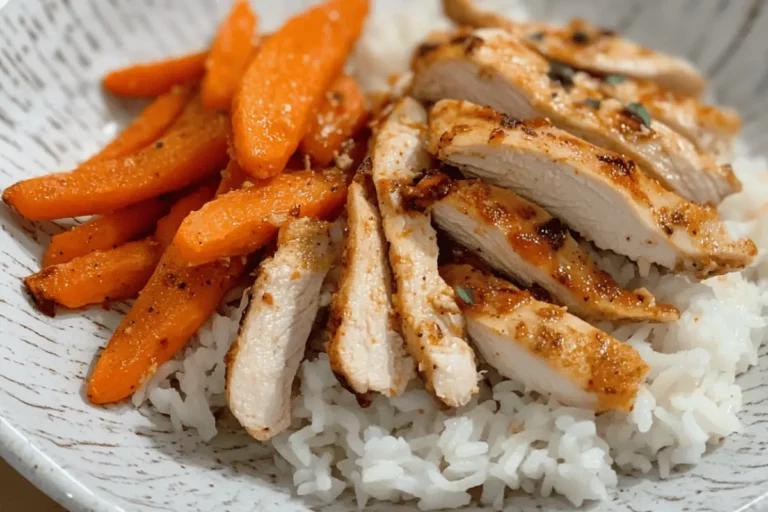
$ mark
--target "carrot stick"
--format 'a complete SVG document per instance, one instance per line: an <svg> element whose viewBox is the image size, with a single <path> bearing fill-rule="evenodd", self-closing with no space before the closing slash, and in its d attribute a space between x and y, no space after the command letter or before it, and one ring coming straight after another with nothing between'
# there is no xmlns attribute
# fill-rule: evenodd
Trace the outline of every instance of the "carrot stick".
<svg viewBox="0 0 768 512"><path fill-rule="evenodd" d="M308 171L282 174L270 180L220 196L186 218L174 239L174 244L181 258L190 265L198 265L224 257L248 254L262 247L274 237L279 227L293 217L315 217L325 219L333 218L340 211L346 197L345 175L336 169L322 172Z"/></svg>
<svg viewBox="0 0 768 512"><path fill-rule="evenodd" d="M205 72L205 64L209 53L206 51L169 59L131 66L110 72L103 80L103 86L112 93L119 96L151 98L165 93L171 90L174 86L201 79Z"/></svg>
<svg viewBox="0 0 768 512"><path fill-rule="evenodd" d="M319 106L310 118L306 133L301 143L301 150L310 156L313 162L320 167L328 166L341 149L344 142L353 137L364 125L368 117L365 96L355 80L347 75L343 74L336 80L331 88L326 94Z"/></svg>
<svg viewBox="0 0 768 512"><path fill-rule="evenodd" d="M166 247L170 245L179 227L185 218L191 213L199 209L214 197L218 186L218 180L212 180L203 184L187 195L178 200L171 208L169 213L157 222L155 234L155 238Z"/></svg>
<svg viewBox="0 0 768 512"><path fill-rule="evenodd" d="M206 71L202 84L201 95L204 108L211 110L230 109L232 98L253 53L253 34L257 21L257 17L251 9L247 0L237 0L233 6L228 16L222 23L216 36L207 62Z"/></svg>
<svg viewBox="0 0 768 512"><path fill-rule="evenodd" d="M83 256L94 251L103 251L115 248L119 245L149 233L158 219L168 211L168 202L155 199L151 199L93 219L52 237L50 243L43 256L43 267L65 263L77 257Z"/></svg>
<svg viewBox="0 0 768 512"><path fill-rule="evenodd" d="M60 173L34 178L17 183L4 191L2 199L30 220L44 220L110 212L165 193L182 189L203 180L219 171L227 162L227 144L228 122L226 116L202 111L198 101L188 107L170 131L156 144L142 150L130 157L100 161L70 172Z"/></svg>
<svg viewBox="0 0 768 512"><path fill-rule="evenodd" d="M245 182L249 180L250 176L243 171L235 159L230 159L230 160L226 168L222 173L222 178L217 191L217 195L224 194L233 190L239 189Z"/></svg>
<svg viewBox="0 0 768 512"><path fill-rule="evenodd" d="M237 159L244 171L259 179L271 177L281 172L303 138L310 116L335 78L340 72L352 47L360 32L368 10L368 0L329 0L290 20L266 41L248 67L233 100L232 115L234 142Z"/></svg>
<svg viewBox="0 0 768 512"><path fill-rule="evenodd" d="M190 87L173 87L170 91L159 96L147 106L135 120L121 133L98 153L80 165L85 166L96 161L123 157L131 154L158 140L180 115L194 94L194 89Z"/></svg>
<svg viewBox="0 0 768 512"><path fill-rule="evenodd" d="M116 402L130 395L164 363L176 354L216 308L224 296L237 282L246 270L244 258L234 258L196 267L187 267L185 263L178 260L172 245L163 256L154 273L129 312L116 330L98 361L89 379L87 394L90 401L95 404Z"/></svg>
<svg viewBox="0 0 768 512"><path fill-rule="evenodd" d="M40 310L52 316L55 304L60 304L69 308L76 308L117 299L131 298L136 296L149 279L162 254L162 246L150 238L134 242L130 242L117 248L105 251L95 251L67 262L47 267L41 271L26 278L24 282Z"/></svg>

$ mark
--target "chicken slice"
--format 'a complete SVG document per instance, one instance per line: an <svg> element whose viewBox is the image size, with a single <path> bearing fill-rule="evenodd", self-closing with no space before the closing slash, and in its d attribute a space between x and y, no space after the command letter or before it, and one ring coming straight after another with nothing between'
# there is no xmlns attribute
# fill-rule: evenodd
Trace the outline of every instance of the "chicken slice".
<svg viewBox="0 0 768 512"><path fill-rule="evenodd" d="M507 190L489 185L479 180L452 180L443 174L434 174L426 177L408 192L408 206L413 209L429 208L437 225L457 242L473 251L490 266L516 279L526 286L537 285L545 290L555 301L564 305L574 314L591 320L673 322L679 318L679 311L671 305L657 304L653 296L645 289L630 291L621 288L608 273L601 270L583 247L574 239L565 225L538 206Z"/></svg>
<svg viewBox="0 0 768 512"><path fill-rule="evenodd" d="M350 185L347 198L347 226L341 272L341 285L333 301L329 329L333 334L327 350L334 371L344 376L351 388L359 394L375 391L391 397L401 394L413 375L413 360L407 356L403 339L399 332L399 324L392 301L391 274L380 215L372 192L368 191L363 175L358 175L357 180Z"/></svg>
<svg viewBox="0 0 768 512"><path fill-rule="evenodd" d="M277 252L261 263L257 280L251 290L251 301L243 317L240 332L228 355L227 400L230 410L252 437L264 442L291 425L290 408L292 386L319 306L320 289L331 263L333 253L330 249L329 223L307 219L298 219L279 230Z"/></svg>
<svg viewBox="0 0 768 512"><path fill-rule="evenodd" d="M464 339L464 323L452 289L439 276L437 263L438 251L436 236L428 213L404 211L401 191L430 164L430 158L424 147L423 138L426 129L427 113L421 105L410 97L398 101L379 125L373 142L372 159L372 173L383 221L383 230L390 247L389 255L397 289L395 304L401 319L408 350L416 362L428 388L446 405L454 407L466 404L477 390L478 375L472 350Z"/></svg>
<svg viewBox="0 0 768 512"><path fill-rule="evenodd" d="M573 67L604 75L619 74L634 78L653 81L666 89L688 95L699 96L707 86L705 80L692 64L681 58L649 49L621 37L613 31L599 28L581 19L574 19L565 27L539 23L517 23L500 15L478 9L473 0L443 0L444 9L449 18L458 24L478 28L500 28L516 35L529 47L550 59L565 63Z"/></svg>
<svg viewBox="0 0 768 512"><path fill-rule="evenodd" d="M486 362L498 370L501 375L524 384L527 388L553 397L564 405L593 409L599 412L614 409L631 411L639 387L650 369L633 347L621 343L606 333L570 314L563 308L540 301L506 281L483 273L468 265L447 265L439 269L447 283L462 290L461 296L469 301L460 300L459 304L465 316L470 337Z"/></svg>
<svg viewBox="0 0 768 512"><path fill-rule="evenodd" d="M489 106L519 120L546 116L557 126L596 145L626 155L665 187L692 201L718 203L726 196L741 189L740 184L729 166L719 166L712 155L700 152L692 143L660 122L644 117L638 105L625 105L615 99L593 102L594 92L574 84L572 78L520 43L518 38L501 30L484 29L468 33L461 33L441 44L433 43L418 50L413 63L415 74L411 93L423 100L462 99Z"/></svg>
<svg viewBox="0 0 768 512"><path fill-rule="evenodd" d="M597 147L554 127L544 119L514 122L490 108L455 100L442 100L431 109L428 135L428 148L436 157L470 175L481 178L497 186L510 189L543 207L601 248L614 251L637 261L651 262L678 271L705 277L744 268L756 254L756 247L751 240L732 241L714 209L687 201L663 188L640 172L634 162L612 152Z"/></svg>

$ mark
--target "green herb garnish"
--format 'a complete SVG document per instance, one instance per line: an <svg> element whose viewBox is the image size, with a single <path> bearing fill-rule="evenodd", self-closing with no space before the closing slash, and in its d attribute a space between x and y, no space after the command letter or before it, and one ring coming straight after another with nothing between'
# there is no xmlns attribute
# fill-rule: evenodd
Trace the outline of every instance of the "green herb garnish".
<svg viewBox="0 0 768 512"><path fill-rule="evenodd" d="M651 129L651 117L648 111L643 104L635 102L627 104L624 111L637 119L643 123L647 128Z"/></svg>
<svg viewBox="0 0 768 512"><path fill-rule="evenodd" d="M572 34L572 39L574 43L579 44L585 44L589 43L589 37L587 33L582 31L577 31Z"/></svg>
<svg viewBox="0 0 768 512"><path fill-rule="evenodd" d="M455 289L457 294L461 299L464 302L469 305L474 305L474 293L473 289L469 288L465 288L461 286L456 286Z"/></svg>
<svg viewBox="0 0 768 512"><path fill-rule="evenodd" d="M535 41L541 41L543 40L545 35L544 32L536 32L528 35L529 38Z"/></svg>
<svg viewBox="0 0 768 512"><path fill-rule="evenodd" d="M550 61L550 67L548 75L551 80L559 82L564 88L568 88L574 84L574 80L575 70L571 67L559 61Z"/></svg>
<svg viewBox="0 0 768 512"><path fill-rule="evenodd" d="M599 110L601 105L601 101L593 98L588 98L584 100L585 104L593 109L598 110Z"/></svg>
<svg viewBox="0 0 768 512"><path fill-rule="evenodd" d="M626 81L626 77L622 75L616 74L610 74L610 75L605 76L604 81L609 84L614 85L620 84Z"/></svg>

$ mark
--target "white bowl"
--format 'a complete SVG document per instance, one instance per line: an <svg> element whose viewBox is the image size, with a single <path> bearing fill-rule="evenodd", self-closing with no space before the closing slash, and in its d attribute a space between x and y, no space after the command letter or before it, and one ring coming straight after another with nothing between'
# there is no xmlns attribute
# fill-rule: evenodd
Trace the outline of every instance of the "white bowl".
<svg viewBox="0 0 768 512"><path fill-rule="evenodd" d="M40 256L51 234L61 230L64 222L30 223L2 207L0 295L0 455L52 497L72 510L118 511L307 510L307 505L294 495L288 483L277 481L270 453L235 426L220 425L220 435L208 445L191 433L176 433L163 416L144 417L129 405L101 408L90 407L83 396L83 382L95 357L126 309L124 303L107 312L99 308L47 318L36 311L22 292L21 278L37 270ZM14 0L0 11L0 189L26 177L72 166L108 140L119 124L131 118L140 105L117 100L103 93L98 82L105 71L131 62L204 48L229 2L208 0L158 0L130 1ZM526 0L527 6L535 18L562 20L578 15L617 29L646 44L689 57L706 73L717 100L739 108L746 121L742 139L756 155L768 146L768 69L764 63L768 46L768 13L763 1ZM669 479L623 477L612 502L594 505L599 510L745 510L758 504L768 489L768 437L765 426L768 416L768 357L739 379L744 391L743 429L709 454L701 464L687 471L675 471ZM274 29L285 15L311 3L305 0L256 1L263 30ZM519 508L572 509L564 499L538 500L520 494L512 503ZM379 13L409 4L408 0L379 0L375 7ZM349 496L332 509L356 509ZM392 504L381 504L371 509L391 510Z"/></svg>

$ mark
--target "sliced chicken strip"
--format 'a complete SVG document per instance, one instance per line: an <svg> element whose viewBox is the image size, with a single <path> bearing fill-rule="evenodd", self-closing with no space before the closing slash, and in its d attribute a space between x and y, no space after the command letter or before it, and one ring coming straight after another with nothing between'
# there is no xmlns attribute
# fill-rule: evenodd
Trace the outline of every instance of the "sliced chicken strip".
<svg viewBox="0 0 768 512"><path fill-rule="evenodd" d="M621 288L608 273L601 270L587 252L572 236L565 225L538 206L510 191L475 180L457 181L440 174L432 174L422 180L408 192L408 206L415 209L430 208L436 224L457 242L472 250L492 267L516 279L526 286L539 285L557 302L564 305L574 314L591 320L672 322L679 318L679 311L672 306L656 303L655 298L645 289L630 291Z"/></svg>
<svg viewBox="0 0 768 512"><path fill-rule="evenodd" d="M399 323L392 301L391 273L387 255L387 246L378 209L374 201L374 191L368 191L363 175L358 175L355 182L350 185L347 198L347 231L345 237L341 274L341 285L333 301L329 329L333 334L327 350L334 371L344 376L351 388L359 394L375 391L391 397L401 394L413 375L413 360L407 356L404 341L399 332Z"/></svg>
<svg viewBox="0 0 768 512"><path fill-rule="evenodd" d="M385 119L381 121L374 139L372 154L372 173L382 217L385 236L390 245L389 256L397 287L395 305L401 318L403 331L409 352L416 362L428 388L446 405L454 407L466 404L477 390L478 375L472 350L464 339L464 323L452 289L439 276L437 263L438 251L436 236L428 213L404 211L401 190L410 184L430 163L430 158L424 147L423 137L426 130L427 114L423 107L411 98L407 97L398 101Z"/></svg>
<svg viewBox="0 0 768 512"><path fill-rule="evenodd" d="M251 291L251 301L243 317L240 332L228 356L227 401L231 411L252 437L261 441L268 440L290 426L291 397L292 385L305 350L305 346L318 310L321 285L329 269L333 255L329 248L329 223L301 218L280 229L277 250L273 257L261 263L258 277Z"/></svg>
<svg viewBox="0 0 768 512"><path fill-rule="evenodd" d="M718 166L712 155L701 152L689 141L658 121L646 119L617 100L613 99L597 102L588 101L595 93L572 83L572 77L565 76L540 56L520 43L519 39L501 30L485 29L458 35L441 44L430 43L429 47L418 51L413 63L415 72L412 94L424 100L462 99L489 106L514 118L523 119L547 117L557 126L594 144L625 155L634 160L649 174L667 188L692 201L718 203L725 197L741 188L730 166Z"/></svg>
<svg viewBox="0 0 768 512"><path fill-rule="evenodd" d="M702 278L744 268L756 254L756 247L751 240L732 241L714 209L687 201L663 188L638 170L634 162L614 153L597 147L554 127L544 118L513 123L505 116L489 108L455 100L442 100L431 109L428 137L430 151L441 160L471 175L516 192L545 208L552 214L566 221L572 228L601 248L611 250L637 261L651 262L681 272L689 273Z"/></svg>
<svg viewBox="0 0 768 512"><path fill-rule="evenodd" d="M441 274L449 284L462 290L462 295L469 301L460 300L459 304L466 318L469 335L485 361L498 370L501 375L524 384L527 388L553 397L564 405L583 408L591 408L599 412L616 409L628 412L632 409L639 387L650 369L633 347L621 343L606 333L570 314L563 308L540 301L506 281L483 273L467 265L449 265L440 268Z"/></svg>
<svg viewBox="0 0 768 512"><path fill-rule="evenodd" d="M457 24L478 28L500 28L516 35L528 46L550 59L565 63L575 68L606 75L620 74L639 79L654 81L666 89L694 96L700 95L706 87L705 80L692 64L681 58L649 49L621 37L613 31L599 28L581 19L574 19L565 27L538 23L516 22L497 14L478 9L473 0L443 0L445 13Z"/></svg>

